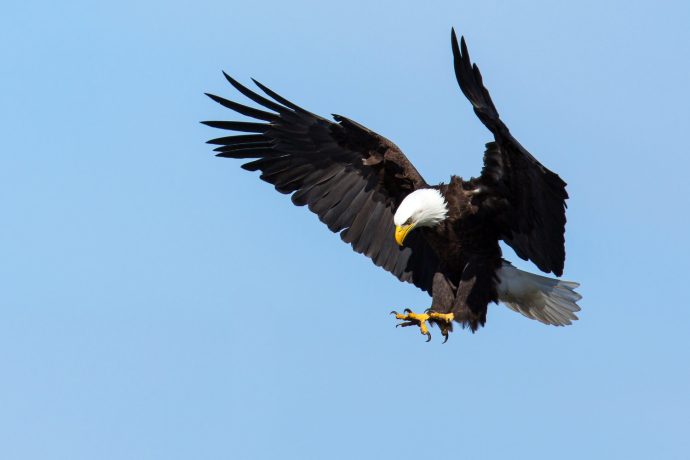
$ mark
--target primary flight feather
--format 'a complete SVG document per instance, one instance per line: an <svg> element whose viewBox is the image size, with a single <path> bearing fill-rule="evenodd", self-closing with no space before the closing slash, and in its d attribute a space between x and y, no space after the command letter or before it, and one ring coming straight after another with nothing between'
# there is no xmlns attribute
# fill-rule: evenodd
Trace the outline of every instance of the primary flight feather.
<svg viewBox="0 0 690 460"><path fill-rule="evenodd" d="M262 108L256 108L208 94L215 102L257 121L208 121L202 123L215 128L244 133L210 140L220 157L252 160L242 165L244 169L261 172L260 178L274 185L279 192L289 194L297 206L305 205L356 251L363 254L402 281L410 282L432 295L432 307L424 313L394 313L404 327L415 325L430 339L427 323L437 324L446 340L455 322L474 331L485 324L488 304L500 300L512 309L546 324L567 325L577 318L579 295L574 290L579 284L528 273L517 269L502 258L499 240L506 241L522 259L530 260L542 271L562 276L565 258L564 248L566 184L559 176L545 167L520 145L500 119L476 65L471 62L464 37L458 42L454 30L451 37L456 78L463 93L471 103L478 117L495 137L486 146L481 174L468 180L452 175L448 184L429 185L397 146L389 140L352 120L333 114L334 122L316 115L294 104L258 82L253 81L267 97L258 94L224 73L229 83L239 92Z"/></svg>

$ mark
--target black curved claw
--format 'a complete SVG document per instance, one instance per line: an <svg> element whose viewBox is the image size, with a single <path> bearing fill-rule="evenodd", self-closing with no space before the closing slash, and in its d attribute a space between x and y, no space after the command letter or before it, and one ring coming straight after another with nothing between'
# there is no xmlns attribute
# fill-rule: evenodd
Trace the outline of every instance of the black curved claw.
<svg viewBox="0 0 690 460"><path fill-rule="evenodd" d="M411 311L413 310L408 309L410 308L405 308L403 311L403 312L408 314L413 312Z"/></svg>
<svg viewBox="0 0 690 460"><path fill-rule="evenodd" d="M426 341L427 343L430 342L432 337L430 332L427 332L427 339Z"/></svg>
<svg viewBox="0 0 690 460"><path fill-rule="evenodd" d="M398 312L394 310L390 312L390 315L397 315L398 313Z"/></svg>
<svg viewBox="0 0 690 460"><path fill-rule="evenodd" d="M427 308L424 312L425 314L429 314L432 310L431 306L430 308Z"/></svg>
<svg viewBox="0 0 690 460"><path fill-rule="evenodd" d="M445 335L444 333L444 339L442 343L445 344L448 340L449 336L450 335L446 333Z"/></svg>

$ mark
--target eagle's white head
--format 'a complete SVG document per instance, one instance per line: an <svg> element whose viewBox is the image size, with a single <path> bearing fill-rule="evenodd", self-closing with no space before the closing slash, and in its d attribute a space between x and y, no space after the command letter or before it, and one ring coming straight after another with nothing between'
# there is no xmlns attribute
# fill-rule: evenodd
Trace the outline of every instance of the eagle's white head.
<svg viewBox="0 0 690 460"><path fill-rule="evenodd" d="M398 208L394 216L394 223L396 226L395 237L398 244L402 245L407 234L416 227L432 227L437 225L445 219L448 213L448 208L444 197L441 192L435 189L419 189L406 196Z"/></svg>

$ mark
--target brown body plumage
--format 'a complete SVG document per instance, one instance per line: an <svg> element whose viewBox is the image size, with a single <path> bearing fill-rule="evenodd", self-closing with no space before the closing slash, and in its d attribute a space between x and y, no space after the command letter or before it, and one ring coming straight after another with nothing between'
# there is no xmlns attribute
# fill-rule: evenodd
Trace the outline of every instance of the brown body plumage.
<svg viewBox="0 0 690 460"><path fill-rule="evenodd" d="M498 301L496 286L496 273L502 264L501 250L498 243L500 236L496 230L494 210L483 205L484 198L472 181L466 182L454 175L448 184L437 187L448 203L448 217L436 227L423 229L425 238L439 258L438 273L442 275L434 278L432 310L442 313L453 312L457 321L474 331L485 323L488 303Z"/></svg>

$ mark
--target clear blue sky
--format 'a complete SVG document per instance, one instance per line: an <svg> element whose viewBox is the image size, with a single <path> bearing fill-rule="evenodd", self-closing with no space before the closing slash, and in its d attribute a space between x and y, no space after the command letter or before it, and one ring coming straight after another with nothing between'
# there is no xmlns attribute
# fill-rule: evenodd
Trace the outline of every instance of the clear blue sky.
<svg viewBox="0 0 690 460"><path fill-rule="evenodd" d="M47 2L5 1L0 19L0 211L0 371L0 459L447 459L559 458L686 459L690 457L689 219L690 5L687 1L469 2L426 2L422 8L391 1L371 5L366 2ZM443 346L438 336L428 345L415 331L394 329L390 309L429 306L427 295L401 283L346 246L316 219L230 160L215 159L204 141L218 133L197 122L231 115L201 93L235 94L219 73L223 68L245 83L253 76L317 114L343 113L396 141L430 183L479 173L487 133L453 81L450 26L464 34L500 112L516 138L569 183L566 278L582 282L581 320L569 328L546 327L499 306L491 306L487 326L475 335L460 330Z"/></svg>

